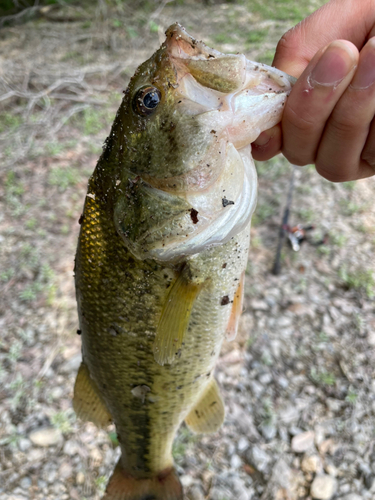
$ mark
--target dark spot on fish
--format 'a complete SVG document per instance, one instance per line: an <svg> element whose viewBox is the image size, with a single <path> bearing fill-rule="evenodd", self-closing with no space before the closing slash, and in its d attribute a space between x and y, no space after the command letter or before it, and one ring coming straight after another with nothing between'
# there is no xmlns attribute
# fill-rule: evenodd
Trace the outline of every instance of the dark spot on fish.
<svg viewBox="0 0 375 500"><path fill-rule="evenodd" d="M222 266L223 269L227 267L227 263L224 263Z"/></svg>
<svg viewBox="0 0 375 500"><path fill-rule="evenodd" d="M107 389L107 385L105 384L102 385L102 386L104 390Z"/></svg>
<svg viewBox="0 0 375 500"><path fill-rule="evenodd" d="M209 377L211 375L211 371L207 373L206 376Z"/></svg>
<svg viewBox="0 0 375 500"><path fill-rule="evenodd" d="M215 401L211 403L210 406L210 407L214 406L217 402Z"/></svg>
<svg viewBox="0 0 375 500"><path fill-rule="evenodd" d="M216 132L216 130L212 129L210 132L211 134L215 134Z"/></svg>
<svg viewBox="0 0 375 500"><path fill-rule="evenodd" d="M140 500L157 500L157 497L155 495L151 494L152 495L148 494L144 496L142 496Z"/></svg>
<svg viewBox="0 0 375 500"><path fill-rule="evenodd" d="M195 415L196 413L197 418L200 418L200 414L199 414L198 410L195 410Z"/></svg>
<svg viewBox="0 0 375 500"><path fill-rule="evenodd" d="M224 296L223 296L221 300L221 304L222 306L226 305L230 302L229 299L228 295Z"/></svg>
<svg viewBox="0 0 375 500"><path fill-rule="evenodd" d="M208 58L215 58L215 56L211 54L210 55L209 53Z"/></svg>
<svg viewBox="0 0 375 500"><path fill-rule="evenodd" d="M81 333L82 333L80 329L77 329L76 333L79 335L81 335Z"/></svg>
<svg viewBox="0 0 375 500"><path fill-rule="evenodd" d="M84 220L85 217L82 213L79 218L78 223L81 225Z"/></svg>
<svg viewBox="0 0 375 500"><path fill-rule="evenodd" d="M179 386L178 387L177 385L176 390L178 390L182 389L183 386L181 385Z"/></svg>
<svg viewBox="0 0 375 500"><path fill-rule="evenodd" d="M198 211L193 208L190 210L190 214L193 224L197 224L198 223L198 219L197 214L198 216Z"/></svg>
<svg viewBox="0 0 375 500"><path fill-rule="evenodd" d="M222 198L222 204L224 208L229 205L233 205L235 204L234 201L228 200L226 198Z"/></svg>

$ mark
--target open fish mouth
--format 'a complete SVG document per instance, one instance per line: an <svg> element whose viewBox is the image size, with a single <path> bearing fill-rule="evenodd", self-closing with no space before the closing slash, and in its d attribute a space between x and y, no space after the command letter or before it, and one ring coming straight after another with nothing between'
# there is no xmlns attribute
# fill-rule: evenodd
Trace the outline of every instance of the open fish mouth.
<svg viewBox="0 0 375 500"><path fill-rule="evenodd" d="M210 145L202 155L191 159L183 175L171 177L141 176L151 187L185 198L197 216L184 238L171 236L163 240L160 246L151 249L147 256L163 261L201 252L208 247L226 243L249 224L256 204L257 192L257 175L251 155L251 144L262 131L271 127L280 121L282 110L295 79L277 69L247 60L243 54L231 55L222 54L190 36L181 25L176 24L167 29L165 45L177 75L176 95L178 108L195 119Z"/></svg>

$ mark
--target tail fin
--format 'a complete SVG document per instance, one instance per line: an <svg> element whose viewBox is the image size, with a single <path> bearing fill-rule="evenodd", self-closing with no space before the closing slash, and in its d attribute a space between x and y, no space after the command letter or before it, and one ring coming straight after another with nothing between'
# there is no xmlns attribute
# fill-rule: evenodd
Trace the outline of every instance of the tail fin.
<svg viewBox="0 0 375 500"><path fill-rule="evenodd" d="M112 475L108 483L106 491L102 500L183 500L183 493L182 486L175 470L171 469L160 474L152 478L139 479L126 475L121 467L120 462L118 462Z"/></svg>

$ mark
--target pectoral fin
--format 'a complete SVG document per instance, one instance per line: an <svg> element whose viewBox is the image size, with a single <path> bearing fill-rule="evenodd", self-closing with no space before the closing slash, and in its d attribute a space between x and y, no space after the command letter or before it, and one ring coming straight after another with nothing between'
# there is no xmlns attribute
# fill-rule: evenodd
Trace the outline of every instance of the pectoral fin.
<svg viewBox="0 0 375 500"><path fill-rule="evenodd" d="M235 293L232 308L231 315L227 326L226 337L228 341L234 340L237 334L239 321L242 311L243 307L244 293L244 283L245 273L243 272L241 276L239 284L236 292Z"/></svg>
<svg viewBox="0 0 375 500"><path fill-rule="evenodd" d="M184 421L192 431L196 433L214 433L220 428L224 420L225 414L224 404L216 381L212 378L198 403L189 414Z"/></svg>
<svg viewBox="0 0 375 500"><path fill-rule="evenodd" d="M83 420L92 422L99 427L105 427L112 422L111 416L103 400L95 383L91 378L88 369L84 363L81 363L75 382L73 404L74 410L77 416Z"/></svg>
<svg viewBox="0 0 375 500"><path fill-rule="evenodd" d="M155 361L161 365L168 364L172 364L175 359L178 352L182 347L185 334L188 326L191 313L194 302L203 284L195 284L190 282L185 278L183 273L181 273L171 288L163 308L157 329L153 349Z"/></svg>

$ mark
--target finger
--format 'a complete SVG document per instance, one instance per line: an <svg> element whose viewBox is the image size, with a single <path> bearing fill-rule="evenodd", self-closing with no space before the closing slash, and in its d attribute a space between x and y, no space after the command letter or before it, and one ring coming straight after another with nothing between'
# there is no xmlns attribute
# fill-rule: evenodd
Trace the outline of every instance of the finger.
<svg viewBox="0 0 375 500"><path fill-rule="evenodd" d="M286 103L282 120L283 146L282 150L284 154L291 163L299 165L304 165L315 162L317 150L326 122L339 99L351 81L358 58L358 52L355 46L348 41L339 40L332 43L326 48L318 52L294 86Z"/></svg>
<svg viewBox="0 0 375 500"><path fill-rule="evenodd" d="M263 132L260 135L252 145L252 155L254 159L260 161L264 161L268 160L280 152L282 141L281 125L279 124Z"/></svg>
<svg viewBox="0 0 375 500"><path fill-rule="evenodd" d="M375 15L373 0L331 0L284 35L279 42L277 47L273 65L282 70L294 76L299 77L317 51L331 42L338 39L350 40L360 50L368 37L374 35Z"/></svg>
<svg viewBox="0 0 375 500"><path fill-rule="evenodd" d="M340 182L367 177L375 173L369 163L363 159L362 151L365 146L375 112L375 38L372 38L361 51L357 68L352 81L336 105L326 125L322 139L320 143L316 160L316 169L324 177L334 182ZM369 159L369 154L372 146L368 147L367 154ZM374 155L371 162L375 163Z"/></svg>

